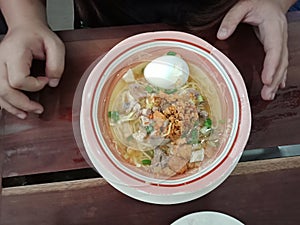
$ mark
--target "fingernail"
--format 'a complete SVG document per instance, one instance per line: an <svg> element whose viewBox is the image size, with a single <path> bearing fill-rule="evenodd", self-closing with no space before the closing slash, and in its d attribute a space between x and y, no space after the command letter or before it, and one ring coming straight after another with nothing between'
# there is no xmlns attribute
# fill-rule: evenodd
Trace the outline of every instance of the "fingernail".
<svg viewBox="0 0 300 225"><path fill-rule="evenodd" d="M42 110L38 109L40 110L35 110L34 113L39 114L40 114L44 111Z"/></svg>
<svg viewBox="0 0 300 225"><path fill-rule="evenodd" d="M227 36L227 29L223 28L222 28L218 31L217 36L219 38L223 38Z"/></svg>
<svg viewBox="0 0 300 225"><path fill-rule="evenodd" d="M56 87L59 83L59 79L51 79L49 82L49 86L52 87Z"/></svg>
<svg viewBox="0 0 300 225"><path fill-rule="evenodd" d="M275 93L272 93L271 96L270 100L274 100L275 96Z"/></svg>
<svg viewBox="0 0 300 225"><path fill-rule="evenodd" d="M24 113L21 113L17 114L17 117L21 119L25 119L26 118L26 114Z"/></svg>

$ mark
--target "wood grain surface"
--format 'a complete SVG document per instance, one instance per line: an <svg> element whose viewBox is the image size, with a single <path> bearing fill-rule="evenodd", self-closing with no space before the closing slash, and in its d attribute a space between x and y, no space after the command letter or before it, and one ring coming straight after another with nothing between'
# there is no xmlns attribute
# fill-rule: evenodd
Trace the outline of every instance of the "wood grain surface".
<svg viewBox="0 0 300 225"><path fill-rule="evenodd" d="M300 157L292 157L239 163L230 177L215 190L201 198L184 204L162 206L144 203L130 198L114 189L101 178L67 181L3 188L0 199L0 225L14 225L27 224L33 225L72 224L168 224L189 213L206 210L220 211L231 215L247 224L279 224L291 225L299 224ZM101 28L58 32L66 47L66 66L60 85L56 88L47 87L40 92L28 94L31 98L44 104L45 111L41 116L31 115L25 120L20 120L2 111L0 115L0 171L3 178L11 178L24 175L42 174L52 172L67 171L90 167L80 152L80 133L77 126L79 101L76 95L81 91L85 72L96 59L126 37L143 32L161 30L183 30L162 24L150 24L133 26ZM263 49L250 26L241 23L232 37L225 41L216 40L216 27L194 33L219 49L231 59L240 71L245 81L251 106L253 122L249 139L245 151L268 147L300 144L300 28L300 13L289 13L288 17L289 21L289 61L287 87L279 91L274 101L263 101L260 97L261 82L260 77L264 55ZM43 71L43 62L34 62L32 73L39 73Z"/></svg>
<svg viewBox="0 0 300 225"><path fill-rule="evenodd" d="M217 211L231 215L248 225L264 225L268 224L277 225L298 225L299 218L298 214L300 202L299 194L300 182L300 157L296 157L287 161L274 159L251 163L239 163L232 175L216 189L204 196L190 202L174 205L158 205L140 202L119 192L108 184L102 178L36 185L31 185L23 187L5 188L3 194L2 224L9 225L21 224L36 225L45 224L49 225L60 224L96 225L101 224L125 224L166 225L187 214L200 211Z"/></svg>
<svg viewBox="0 0 300 225"><path fill-rule="evenodd" d="M88 167L78 148L75 138L80 135L80 131L74 131L72 123L73 98L81 78L90 64L120 41L131 35L147 31L172 29L165 25L154 24L145 26L129 26L125 28L118 27L68 31L59 33L66 46L66 65L62 80L58 88L51 88L47 87L40 92L31 94L31 98L39 101L45 106L45 111L41 116L29 115L27 120L22 121L8 114L3 115L3 121L1 129L3 130L2 140L4 152L3 176L6 177L36 173L41 173L82 168ZM261 87L260 76L264 55L262 47L249 26L241 25L231 38L226 41L218 41L215 36L216 29L212 28L201 32L198 35L208 41L223 52L234 62L244 78L247 87L253 118L251 133L246 148L248 150L260 148L284 145L299 144L300 136L300 80L298 75L300 56L299 42L300 38L299 22L292 21L289 25L289 34L290 64L288 70L287 88L279 91L275 101L263 101L260 97L260 91ZM39 62L33 66L33 71L42 71L43 64ZM81 101L77 99L77 103Z"/></svg>

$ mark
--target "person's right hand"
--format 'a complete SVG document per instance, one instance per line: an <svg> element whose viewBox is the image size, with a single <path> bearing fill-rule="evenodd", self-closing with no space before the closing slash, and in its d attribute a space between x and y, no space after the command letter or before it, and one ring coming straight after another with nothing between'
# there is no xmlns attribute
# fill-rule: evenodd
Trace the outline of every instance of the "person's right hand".
<svg viewBox="0 0 300 225"><path fill-rule="evenodd" d="M43 106L40 104L29 99L22 91L27 91L32 92L40 90L47 84L52 87L56 87L58 84L64 69L65 47L61 40L43 23L38 23L25 26L18 26L10 29L0 44L0 107L5 109L10 113L22 119L26 118L28 112L38 113L39 114L43 112ZM46 61L45 75L41 74L35 74L35 76L31 76L30 69L33 59L44 60Z"/></svg>

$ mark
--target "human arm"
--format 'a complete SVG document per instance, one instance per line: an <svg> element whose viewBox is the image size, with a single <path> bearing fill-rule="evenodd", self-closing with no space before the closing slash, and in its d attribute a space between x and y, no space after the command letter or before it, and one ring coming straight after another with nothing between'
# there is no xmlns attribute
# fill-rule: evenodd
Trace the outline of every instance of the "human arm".
<svg viewBox="0 0 300 225"><path fill-rule="evenodd" d="M0 7L8 26L8 31L4 38L0 44L0 106L9 112L23 119L26 118L28 112L39 113L43 113L43 107L37 102L31 100L21 91L36 91L40 90L47 84L52 87L57 86L64 67L64 59L65 51L64 46L60 39L49 29L46 18L45 1L35 0L0 0ZM30 69L33 59L46 60L45 76L41 74L33 76L30 73Z"/></svg>
<svg viewBox="0 0 300 225"><path fill-rule="evenodd" d="M288 37L287 28L287 23L285 14L291 5L297 1L293 0L240 0L231 8L225 16L220 26L217 37L222 40L227 39L234 31L239 23L242 22L250 24L258 28L258 37L263 45L265 52L265 57L261 76L263 87L261 91L261 95L264 100L273 100L279 87L284 88L287 76L288 58L288 52L287 41Z"/></svg>

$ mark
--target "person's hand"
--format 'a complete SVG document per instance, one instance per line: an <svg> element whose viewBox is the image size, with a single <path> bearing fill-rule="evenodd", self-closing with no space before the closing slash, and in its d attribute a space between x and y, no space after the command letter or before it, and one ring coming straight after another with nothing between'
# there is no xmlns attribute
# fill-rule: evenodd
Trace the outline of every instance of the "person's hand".
<svg viewBox="0 0 300 225"><path fill-rule="evenodd" d="M288 37L287 30L287 23L285 15L288 8L294 1L274 0L242 0L237 2L237 4L232 7L225 16L220 26L217 36L219 39L223 40L229 37L234 31L239 23L242 22L250 24L258 28L258 36L264 47L265 53L265 57L261 76L263 87L261 91L261 95L264 100L273 100L279 87L284 88L287 76L288 58L288 52L287 41Z"/></svg>
<svg viewBox="0 0 300 225"><path fill-rule="evenodd" d="M64 68L64 63L65 49L63 44L59 38L43 23L32 24L19 26L10 29L0 44L0 107L17 116L22 119L26 118L28 112L38 113L39 114L43 112L43 108L41 104L30 100L22 91L27 91L32 92L40 90L47 84L52 87L56 87L63 72ZM33 59L45 60L46 64L45 75L41 74L30 74L30 68Z"/></svg>

